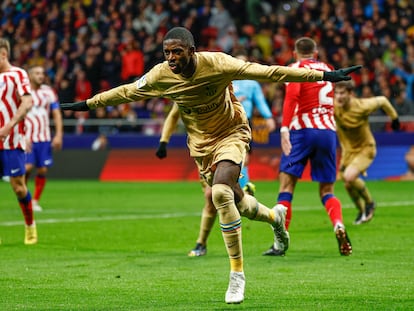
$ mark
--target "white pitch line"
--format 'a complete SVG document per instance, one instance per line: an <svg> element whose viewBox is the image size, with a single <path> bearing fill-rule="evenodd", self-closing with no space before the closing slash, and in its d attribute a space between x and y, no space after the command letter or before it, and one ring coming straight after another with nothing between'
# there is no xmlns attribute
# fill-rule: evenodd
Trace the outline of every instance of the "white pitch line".
<svg viewBox="0 0 414 311"><path fill-rule="evenodd" d="M154 219L164 219L186 217L201 217L201 209L199 212L189 213L177 213L155 214L147 214L139 215L133 214L119 215L115 215L95 217L78 217L62 218L58 219L54 218L46 219L40 219L36 220L36 223L41 224L71 223L82 222L96 222L103 221L126 220ZM397 206L414 206L414 201L396 201L392 202L381 202L377 204L377 207L382 208ZM318 208L318 207L322 208L322 204L318 206L297 206L293 205L293 209L303 211L310 210L314 210ZM20 220L18 221L10 221L0 222L0 226L15 226L22 225L24 221ZM344 204L342 208L354 208L354 204Z"/></svg>
<svg viewBox="0 0 414 311"><path fill-rule="evenodd" d="M48 224L65 223L88 222L110 221L117 220L128 220L151 219L162 219L199 216L202 214L198 213L173 213L163 214L141 215L131 215L133 214L125 215L117 215L94 217L84 217L70 218L52 219L54 218L48 219L42 219L36 220L36 224ZM11 226L22 225L22 221L8 221L4 222L0 222L0 226Z"/></svg>

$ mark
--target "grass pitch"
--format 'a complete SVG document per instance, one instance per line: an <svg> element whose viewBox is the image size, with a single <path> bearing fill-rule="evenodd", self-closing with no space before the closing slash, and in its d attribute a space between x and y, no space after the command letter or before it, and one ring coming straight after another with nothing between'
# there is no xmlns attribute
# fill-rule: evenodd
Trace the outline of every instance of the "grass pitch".
<svg viewBox="0 0 414 311"><path fill-rule="evenodd" d="M317 184L304 182L298 184L293 203L293 220L290 228L291 246L286 256L281 258L265 257L260 254L272 244L272 232L267 224L243 219L243 236L246 282L245 301L239 305L225 305L224 296L228 284L229 264L217 223L209 240L207 257L189 258L186 253L194 246L198 231L203 198L199 183L103 183L95 181L52 181L48 182L41 204L44 211L35 215L39 234L39 244L32 246L23 245L24 234L23 217L8 183L0 183L0 288L0 310L408 310L414 307L414 232L413 215L414 201L414 182L368 182L369 187L378 204L375 217L370 223L358 226L352 225L356 213L340 182L336 187L336 195L342 200L344 219L355 251L351 257L341 257L328 217L318 198ZM277 194L278 186L277 182L257 182L257 198L264 203L273 207Z"/></svg>

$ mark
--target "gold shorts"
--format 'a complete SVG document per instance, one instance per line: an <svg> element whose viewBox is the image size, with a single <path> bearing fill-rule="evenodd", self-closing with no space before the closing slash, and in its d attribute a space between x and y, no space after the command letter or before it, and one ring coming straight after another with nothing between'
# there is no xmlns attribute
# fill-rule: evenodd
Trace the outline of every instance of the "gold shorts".
<svg viewBox="0 0 414 311"><path fill-rule="evenodd" d="M241 166L242 167L249 145L238 137L230 137L225 138L217 144L213 152L207 156L199 157L194 157L200 175L210 187L212 185L215 170L218 162L225 160L230 161Z"/></svg>
<svg viewBox="0 0 414 311"><path fill-rule="evenodd" d="M376 155L376 145L369 145L364 147L356 152L344 152L340 164L340 171L343 172L345 171L346 167L351 166L355 167L362 173L360 174L366 175L366 171L373 161Z"/></svg>

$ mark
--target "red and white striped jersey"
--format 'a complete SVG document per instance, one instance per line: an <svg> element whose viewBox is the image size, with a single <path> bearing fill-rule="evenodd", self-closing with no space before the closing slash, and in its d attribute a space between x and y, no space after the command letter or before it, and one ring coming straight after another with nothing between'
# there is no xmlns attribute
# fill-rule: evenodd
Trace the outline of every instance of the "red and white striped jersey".
<svg viewBox="0 0 414 311"><path fill-rule="evenodd" d="M26 130L26 137L33 142L47 142L51 141L50 120L50 115L51 107L55 108L59 106L57 96L54 90L50 86L46 85L41 85L39 89L32 90L33 106L26 116L25 122Z"/></svg>
<svg viewBox="0 0 414 311"><path fill-rule="evenodd" d="M333 107L333 99L334 95L333 84L328 81L320 81L316 82L290 82L286 83L286 93L283 107L282 124L292 130L307 128L336 130ZM332 71L332 66L313 59L306 59L294 63L289 66L296 68L306 68L324 71Z"/></svg>
<svg viewBox="0 0 414 311"><path fill-rule="evenodd" d="M0 127L2 127L10 121L16 113L21 103L20 97L31 92L31 88L29 78L27 72L23 69L12 65L8 71L0 72ZM9 136L4 141L0 141L0 150L25 149L25 142L24 121L22 120L12 128Z"/></svg>

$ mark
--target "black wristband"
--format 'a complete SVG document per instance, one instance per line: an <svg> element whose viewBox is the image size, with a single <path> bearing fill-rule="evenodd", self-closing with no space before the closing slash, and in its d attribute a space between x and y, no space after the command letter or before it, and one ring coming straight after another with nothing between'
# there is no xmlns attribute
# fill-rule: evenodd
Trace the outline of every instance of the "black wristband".
<svg viewBox="0 0 414 311"><path fill-rule="evenodd" d="M87 105L86 101L79 101L81 102L70 103L66 103L60 104L60 108L63 110L81 111L86 111L90 110L88 105Z"/></svg>

